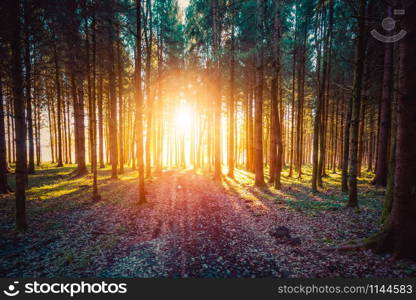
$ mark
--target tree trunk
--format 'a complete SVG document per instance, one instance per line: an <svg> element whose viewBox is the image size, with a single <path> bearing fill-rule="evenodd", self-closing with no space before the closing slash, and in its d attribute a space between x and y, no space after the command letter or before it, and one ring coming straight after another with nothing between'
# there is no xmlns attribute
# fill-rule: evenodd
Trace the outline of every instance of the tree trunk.
<svg viewBox="0 0 416 300"><path fill-rule="evenodd" d="M278 0L274 0L273 4L274 8L273 29L273 49L274 57L272 65L273 69L273 73L271 89L271 107L270 150L270 179L276 189L280 189L281 187L282 152L282 140L279 110L279 99L278 95L280 90L280 54L281 56L280 48L281 30L280 9Z"/></svg>
<svg viewBox="0 0 416 300"><path fill-rule="evenodd" d="M121 35L117 41L117 58L118 74L117 79L118 77L118 88L119 110L119 129L118 133L119 139L118 143L119 149L119 173L122 174L124 173L124 129L123 108L124 104L123 101L123 64L121 56Z"/></svg>
<svg viewBox="0 0 416 300"><path fill-rule="evenodd" d="M323 55L322 78L319 78L318 83L318 96L316 100L314 121L313 136L313 159L312 182L312 192L318 192L318 184L320 181L321 176L322 156L322 147L323 143L322 128L323 124L322 119L322 111L325 104L325 100L326 80L328 65L328 53L325 51ZM324 50L328 49L329 35L329 30L325 33ZM318 70L318 76L320 76L320 70Z"/></svg>
<svg viewBox="0 0 416 300"><path fill-rule="evenodd" d="M138 186L138 203L142 204L146 202L145 196L144 181L144 171L143 148L143 128L142 111L143 107L142 90L142 80L141 76L142 68L142 64L141 60L142 54L142 49L141 8L141 0L136 0L136 34L137 38L136 41L135 76L135 80L136 112L136 128L137 132L136 136L137 152L137 163L139 179Z"/></svg>
<svg viewBox="0 0 416 300"><path fill-rule="evenodd" d="M54 44L54 53L55 75L55 84L57 95L57 119L58 119L57 123L58 139L57 144L58 142L57 164L57 167L63 167L62 142L62 129L61 125L62 121L61 122L62 110L62 103L61 90L59 70L59 63L57 51L56 46L56 44Z"/></svg>
<svg viewBox="0 0 416 300"><path fill-rule="evenodd" d="M342 192L344 193L348 193L348 182L349 158L350 136L351 121L352 111L352 99L350 98L349 97L346 109L345 117L345 121L343 145L342 168Z"/></svg>
<svg viewBox="0 0 416 300"><path fill-rule="evenodd" d="M256 51L256 84L255 107L254 134L254 158L255 180L255 186L260 187L265 187L263 168L263 97L264 68L263 45L263 34L264 4L262 0L257 0L256 25L256 38L257 42Z"/></svg>
<svg viewBox="0 0 416 300"><path fill-rule="evenodd" d="M366 44L365 46L365 26L366 4L366 0L360 0L358 27L358 32L356 44L356 60L354 76L351 125L351 137L349 175L349 199L347 205L349 207L358 207L357 186L358 162L358 143L360 119L360 111L362 92L362 84L364 69Z"/></svg>
<svg viewBox="0 0 416 300"><path fill-rule="evenodd" d="M27 154L26 133L24 104L23 84L23 80L21 58L21 51L22 47L21 43L20 4L20 0L12 0L10 4L10 8L9 12L10 16L10 37L12 57L12 84L15 114L15 133L16 155L16 167L15 171L16 183L16 190L15 194L16 202L16 229L20 231L27 229L26 212L26 194L25 190L26 186L27 162Z"/></svg>
<svg viewBox="0 0 416 300"><path fill-rule="evenodd" d="M213 26L212 30L213 34L213 53L215 61L213 74L214 78L215 90L214 95L215 99L214 118L215 118L214 125L214 136L215 140L214 147L214 180L220 181L222 175L221 168L221 109L220 78L220 57L219 50L221 38L221 35L219 27L218 4L218 0L212 0L212 8Z"/></svg>
<svg viewBox="0 0 416 300"><path fill-rule="evenodd" d="M390 137L391 117L391 107L393 83L393 44L387 43L384 50L384 68L383 83L381 105L381 117L379 131L379 133L377 163L376 175L373 183L379 186L385 187L387 183L388 165L388 150ZM388 7L388 15L392 17L392 8Z"/></svg>
<svg viewBox="0 0 416 300"><path fill-rule="evenodd" d="M232 178L234 177L234 171L235 157L234 153L235 149L235 102L234 96L235 92L235 24L234 16L235 18L234 4L234 0L230 4L232 8L232 13L231 11L232 17L231 39L230 68L230 78L229 113L229 133L228 140L229 138L228 157L228 176Z"/></svg>
<svg viewBox="0 0 416 300"><path fill-rule="evenodd" d="M118 179L117 175L118 155L117 138L118 134L117 129L117 102L115 86L114 58L114 45L113 22L112 20L113 16L109 16L109 30L108 51L109 59L107 72L109 77L109 110L110 114L109 131L110 155L111 163L112 167L111 178L114 179Z"/></svg>
<svg viewBox="0 0 416 300"><path fill-rule="evenodd" d="M148 16L147 25L147 29L148 35L146 41L147 41L146 50L147 54L146 61L146 90L147 112L147 120L145 153L146 163L146 177L149 178L151 177L151 149L152 133L153 105L153 101L152 94L150 86L151 82L151 66L152 54L153 38L152 17L152 13L151 0L147 0L146 3L147 7L146 11Z"/></svg>
<svg viewBox="0 0 416 300"><path fill-rule="evenodd" d="M4 122L5 116L4 112L3 89L3 80L2 76L4 76L0 70L0 194L4 194L11 191L8 185L7 181L7 177L8 167L6 153L7 155L6 146L6 139ZM3 55L0 56L3 57Z"/></svg>
<svg viewBox="0 0 416 300"><path fill-rule="evenodd" d="M24 57L25 65L25 77L26 99L26 105L27 129L29 150L28 153L28 166L27 170L26 179L27 181L27 174L35 174L34 153L34 141L33 130L32 107L32 100L31 93L32 89L31 80L31 67L30 44L30 40L29 25L31 18L30 13L30 5L27 0L24 3L24 27L25 35L25 53Z"/></svg>
<svg viewBox="0 0 416 300"><path fill-rule="evenodd" d="M92 201L98 201L102 199L98 192L97 164L97 149L96 144L97 140L96 107L96 19L94 14L92 22L92 40L93 44L92 51L92 62L91 95L91 100L89 101L90 107L89 106L90 118L90 134L91 156L91 166L93 177L93 186ZM90 70L87 71L89 77ZM88 33L86 38L88 41ZM89 69L89 64L87 68Z"/></svg>
<svg viewBox="0 0 416 300"><path fill-rule="evenodd" d="M104 128L103 113L103 74L102 65L100 65L100 72L98 86L98 104L97 102L98 108L98 128L99 150L99 160L100 168L104 168L105 167L104 160L104 131L103 126Z"/></svg>

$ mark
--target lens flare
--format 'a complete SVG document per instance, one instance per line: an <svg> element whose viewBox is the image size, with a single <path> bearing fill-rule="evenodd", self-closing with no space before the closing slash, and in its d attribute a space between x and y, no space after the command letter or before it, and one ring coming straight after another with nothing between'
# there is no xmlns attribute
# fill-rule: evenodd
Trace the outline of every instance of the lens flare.
<svg viewBox="0 0 416 300"><path fill-rule="evenodd" d="M182 131L188 130L190 129L192 125L193 115L192 111L190 107L186 105L181 105L177 110L175 114L175 122L177 129L181 130Z"/></svg>

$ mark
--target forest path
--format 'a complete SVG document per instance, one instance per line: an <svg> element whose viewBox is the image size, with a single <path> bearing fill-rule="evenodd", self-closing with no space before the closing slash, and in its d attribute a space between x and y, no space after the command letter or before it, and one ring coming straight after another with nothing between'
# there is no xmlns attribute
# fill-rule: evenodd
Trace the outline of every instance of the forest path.
<svg viewBox="0 0 416 300"><path fill-rule="evenodd" d="M149 192L147 196L148 202L139 213L135 222L138 236L129 238L129 254L123 257L115 258L113 263L108 266L108 275L117 276L151 277L156 276L179 277L281 277L282 273L273 253L279 248L276 241L269 233L269 226L273 220L273 212L267 206L240 198L208 178L191 171L167 171L146 187Z"/></svg>

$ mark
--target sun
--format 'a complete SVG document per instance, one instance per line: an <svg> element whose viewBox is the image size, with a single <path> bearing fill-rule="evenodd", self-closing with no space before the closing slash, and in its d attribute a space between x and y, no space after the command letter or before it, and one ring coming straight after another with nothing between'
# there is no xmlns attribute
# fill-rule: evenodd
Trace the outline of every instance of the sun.
<svg viewBox="0 0 416 300"><path fill-rule="evenodd" d="M178 130L184 131L191 128L192 125L193 115L192 109L187 105L183 104L179 107L178 107L175 113L175 124Z"/></svg>

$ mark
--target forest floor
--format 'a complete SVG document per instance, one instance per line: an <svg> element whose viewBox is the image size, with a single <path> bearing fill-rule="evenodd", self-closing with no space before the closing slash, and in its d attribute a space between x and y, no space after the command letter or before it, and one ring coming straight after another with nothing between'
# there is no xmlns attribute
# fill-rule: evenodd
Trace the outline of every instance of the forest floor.
<svg viewBox="0 0 416 300"><path fill-rule="evenodd" d="M339 192L339 174L330 174L325 180L325 188L318 194L310 193L308 168L301 180L283 176L283 190L277 191L272 188L260 189L252 187L253 175L237 169L235 179L224 177L222 183L216 183L207 175L191 170L168 170L146 182L147 204L137 206L137 171L128 170L117 180L109 180L110 169L99 171L99 190L103 199L96 203L91 201L91 174L77 179L72 177L73 166L58 169L46 164L30 177L27 206L29 229L25 234L14 231L14 205L13 194L0 196L0 277L229 277L404 277L416 275L416 264L405 261L392 261L389 256L380 256L367 251L341 252L330 250L338 245L367 237L378 230L383 191L369 186L370 174L364 174L360 181L360 210L344 209L347 197ZM12 185L15 178L11 174L9 178Z"/></svg>

